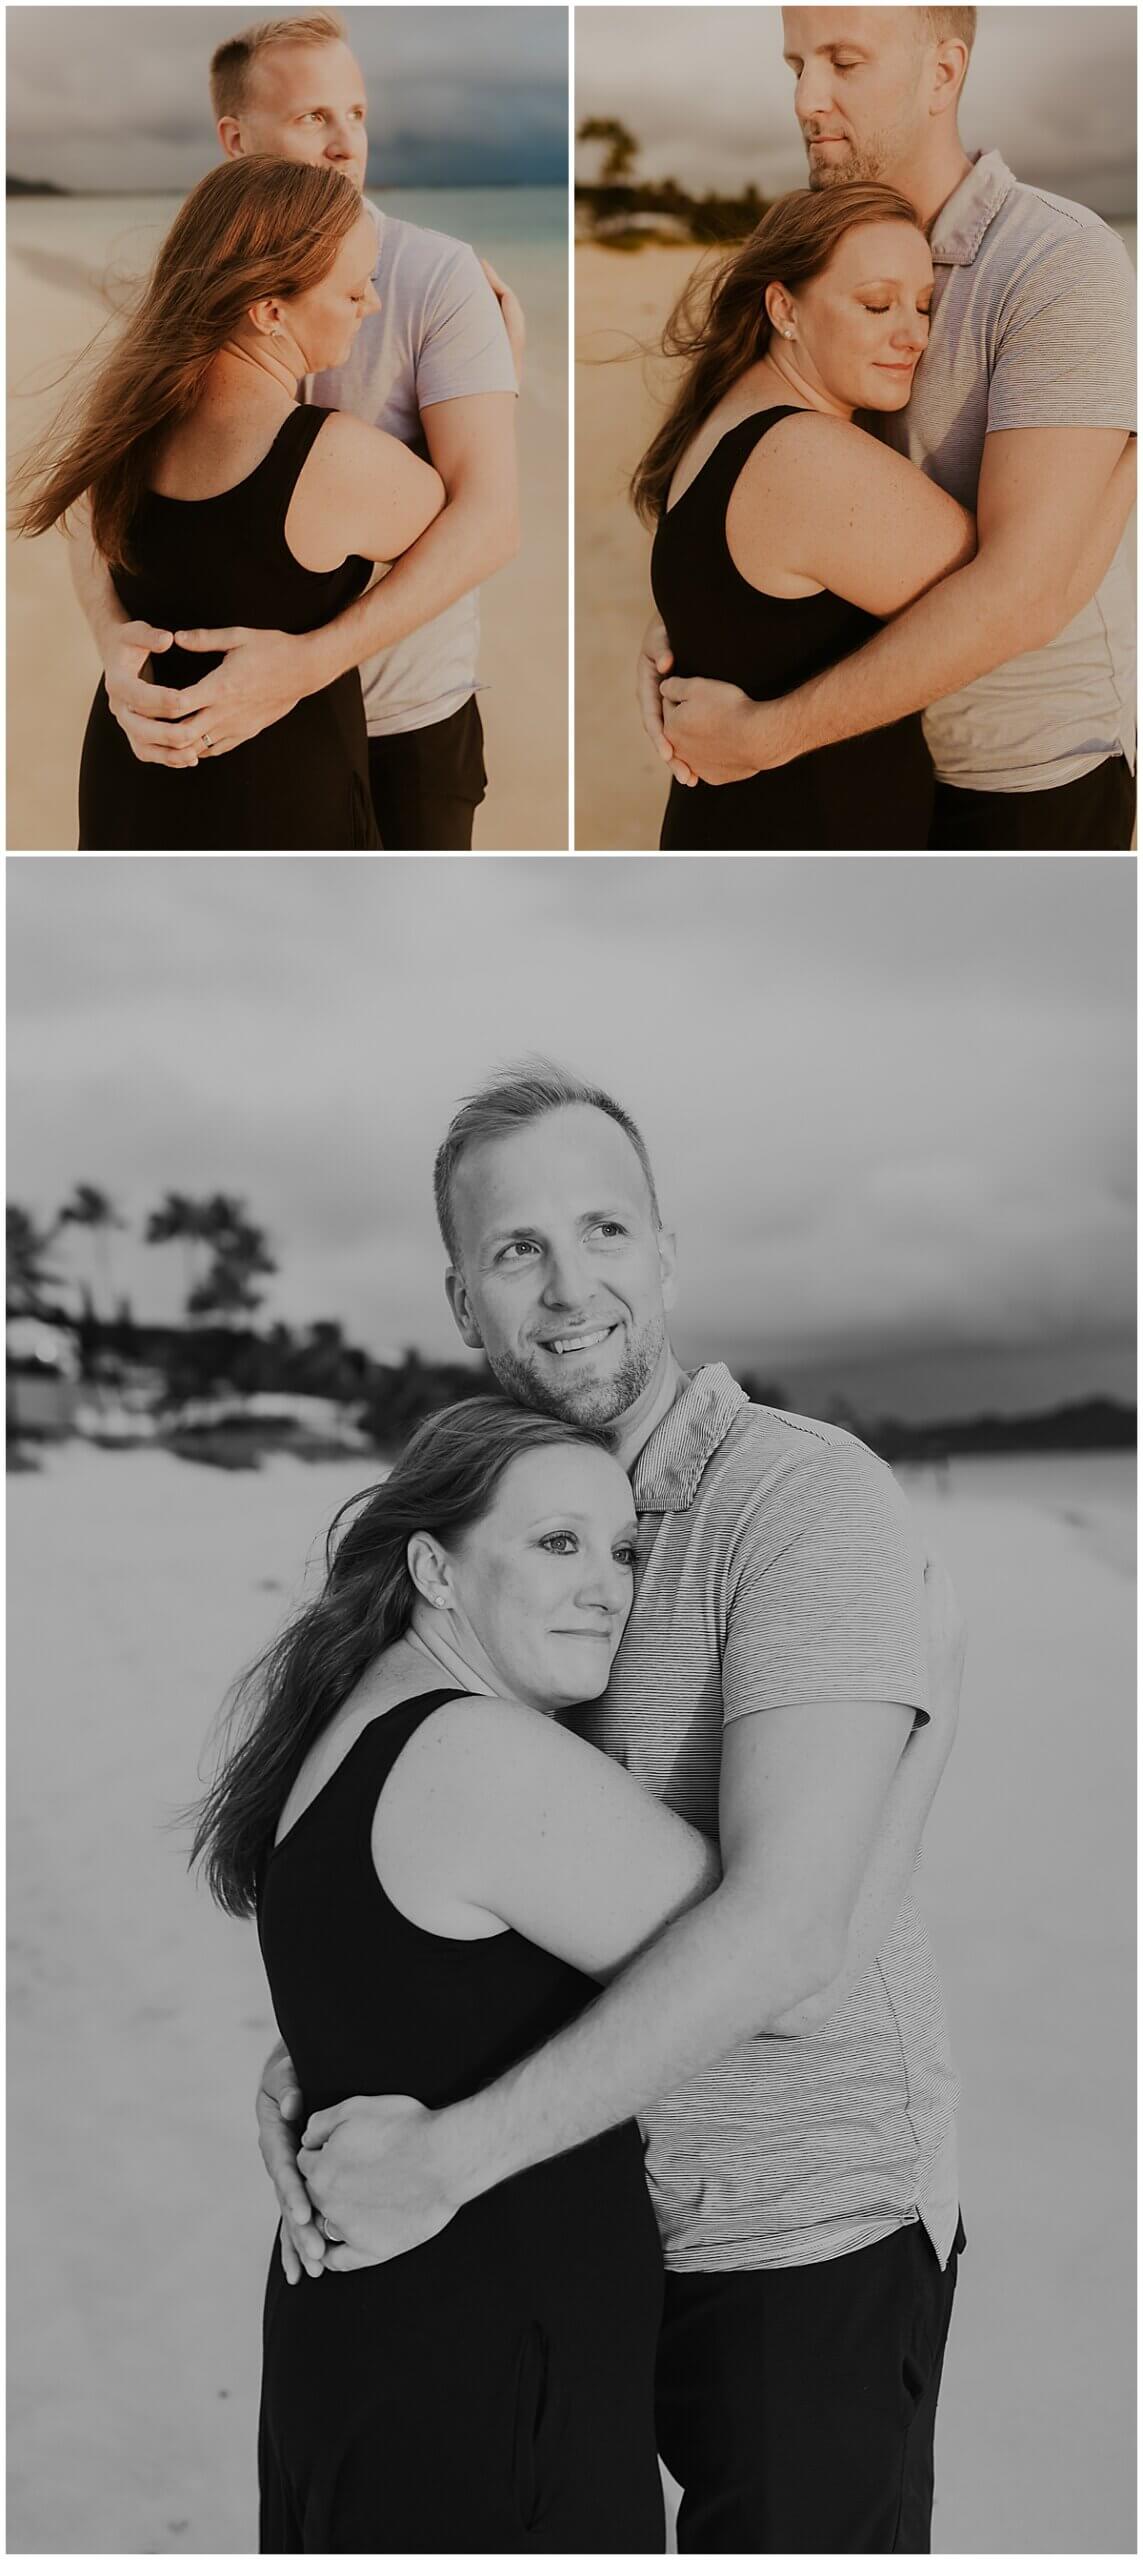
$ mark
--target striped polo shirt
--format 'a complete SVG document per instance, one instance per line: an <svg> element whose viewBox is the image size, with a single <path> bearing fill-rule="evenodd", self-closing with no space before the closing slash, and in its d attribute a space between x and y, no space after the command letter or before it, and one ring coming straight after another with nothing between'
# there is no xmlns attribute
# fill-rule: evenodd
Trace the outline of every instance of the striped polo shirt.
<svg viewBox="0 0 1143 2560"><path fill-rule="evenodd" d="M699 1369L638 1456L631 1477L641 1523L636 1601L605 1697L567 1719L706 1835L717 1836L722 1727L737 1716L801 1704L897 1702L927 1715L922 1555L908 1506L889 1469L854 1437L825 1423L753 1405L722 1365ZM848 2253L921 2219L945 2263L957 2228L956 2085L931 1945L910 1892L877 1958L827 2024L802 2038L753 2037L655 2104L645 2120L648 2178L670 2268L682 2272L797 2265Z"/></svg>

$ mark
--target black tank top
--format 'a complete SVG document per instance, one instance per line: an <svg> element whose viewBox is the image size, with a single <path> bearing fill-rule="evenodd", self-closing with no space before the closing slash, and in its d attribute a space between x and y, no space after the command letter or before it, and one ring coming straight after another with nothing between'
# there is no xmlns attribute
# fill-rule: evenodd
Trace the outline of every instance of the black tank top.
<svg viewBox="0 0 1143 2560"><path fill-rule="evenodd" d="M509 2178L467 2203L436 2236L382 2264L288 2288L274 2248L266 2294L261 2462L263 2549L331 2551L649 2551L662 2548L662 2501L654 2446L653 2381L663 2293L662 2261L637 2127L630 2122ZM439 1690L394 1706L372 1720L263 1866L258 1928L279 2022L311 2109L357 2094L407 2093L432 2108L466 2097L548 2038L594 1995L594 1983L510 1929L475 1941L438 1937L403 1917L378 1883L370 1842L377 1797L408 1739L455 1691Z"/></svg>
<svg viewBox="0 0 1143 2560"><path fill-rule="evenodd" d="M298 563L285 542L285 522L298 479L330 410L304 404L291 410L262 461L241 483L211 498L183 501L149 489L142 495L130 528L130 546L139 565L133 572L116 567L112 580L129 615L172 630L243 625L303 634L328 622L362 591L372 573L372 564L353 554L332 570L315 572ZM170 650L155 671L164 684L191 685L218 662L216 657Z"/></svg>
<svg viewBox="0 0 1143 2560"><path fill-rule="evenodd" d="M138 761L114 718L101 683L89 719L80 776L80 849L102 850L376 849L380 842L370 806L366 733L359 675L354 667L254 738L181 772ZM354 554L329 572L303 568L286 545L285 522L296 483L330 410L301 405L290 412L262 461L240 484L211 498L184 502L148 489L139 500L129 531L134 568L115 567L112 580L128 616L169 630L245 626L300 634L319 628L340 613L368 584L373 564ZM153 661L154 682L184 691L218 665L218 654L185 652L174 646Z"/></svg>
<svg viewBox="0 0 1143 2560"><path fill-rule="evenodd" d="M668 630L677 674L731 682L755 700L778 699L857 648L881 627L876 617L828 590L800 599L777 598L755 589L736 566L727 543L726 516L734 488L758 442L777 421L802 414L790 406L752 414L728 430L680 497L660 518L652 549L651 576L655 601ZM661 842L667 849L736 849L925 847L932 805L932 772L919 716L818 751L741 783L718 787L673 785Z"/></svg>
<svg viewBox="0 0 1143 2560"><path fill-rule="evenodd" d="M335 1772L265 1861L258 1910L259 1935L278 2021L311 2111L353 2094L405 2093L434 2108L470 2095L577 2014L597 1988L577 1970L512 1930L473 1940L452 1939L427 1931L405 1917L386 1895L373 1864L371 1837L378 1797L405 1743L440 1704L464 1692L443 1689L410 1699L381 1713L359 1734Z"/></svg>

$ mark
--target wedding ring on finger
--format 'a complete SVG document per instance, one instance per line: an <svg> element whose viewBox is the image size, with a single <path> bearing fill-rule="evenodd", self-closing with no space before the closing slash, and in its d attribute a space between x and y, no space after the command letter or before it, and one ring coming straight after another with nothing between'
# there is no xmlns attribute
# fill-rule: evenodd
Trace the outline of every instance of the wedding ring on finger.
<svg viewBox="0 0 1143 2560"><path fill-rule="evenodd" d="M213 742L209 735L205 733L202 735L200 752L208 752L212 749Z"/></svg>
<svg viewBox="0 0 1143 2560"><path fill-rule="evenodd" d="M319 2217L319 2226L324 2237L332 2245L341 2245L343 2237L330 2223L326 2215L322 2214Z"/></svg>

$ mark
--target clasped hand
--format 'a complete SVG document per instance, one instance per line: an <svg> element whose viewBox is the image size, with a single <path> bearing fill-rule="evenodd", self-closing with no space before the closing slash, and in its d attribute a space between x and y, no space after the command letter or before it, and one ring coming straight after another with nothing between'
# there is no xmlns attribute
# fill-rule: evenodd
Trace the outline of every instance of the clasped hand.
<svg viewBox="0 0 1143 2560"><path fill-rule="evenodd" d="M234 627L167 632L137 621L119 626L106 647L105 681L109 705L138 760L179 769L193 768L202 757L217 758L285 716L305 693L298 637L277 631ZM219 665L194 686L180 690L153 681L154 663L173 643L194 653L222 653Z"/></svg>
<svg viewBox="0 0 1143 2560"><path fill-rule="evenodd" d="M295 2283L303 2273L347 2272L384 2262L428 2241L450 2221L457 2206L444 2192L429 2146L433 2113L408 2096L354 2097L310 2117L299 2148L297 2127L303 2101L285 2048L280 2044L266 2066L257 2101L260 2149L282 2212L281 2255L288 2282ZM339 2235L332 2242L322 2226Z"/></svg>
<svg viewBox="0 0 1143 2560"><path fill-rule="evenodd" d="M676 780L690 788L698 781L718 785L745 779L763 769L787 761L792 752L779 704L758 704L734 685L700 678L675 677L667 627L654 615L644 631L637 662L636 693L646 734Z"/></svg>

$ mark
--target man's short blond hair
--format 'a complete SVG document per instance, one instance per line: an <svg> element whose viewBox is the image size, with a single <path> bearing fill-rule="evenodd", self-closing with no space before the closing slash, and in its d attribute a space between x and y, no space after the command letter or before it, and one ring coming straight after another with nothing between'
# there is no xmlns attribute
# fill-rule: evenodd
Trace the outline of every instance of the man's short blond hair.
<svg viewBox="0 0 1143 2560"><path fill-rule="evenodd" d="M952 38L963 41L970 56L977 29L977 8L932 6L920 9L918 14L922 21L923 41L939 42Z"/></svg>
<svg viewBox="0 0 1143 2560"><path fill-rule="evenodd" d="M287 44L315 46L323 43L348 42L342 20L331 12L320 12L259 22L219 45L210 63L210 93L215 119L241 116L247 106L249 73L252 62L271 48Z"/></svg>

